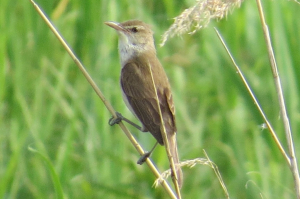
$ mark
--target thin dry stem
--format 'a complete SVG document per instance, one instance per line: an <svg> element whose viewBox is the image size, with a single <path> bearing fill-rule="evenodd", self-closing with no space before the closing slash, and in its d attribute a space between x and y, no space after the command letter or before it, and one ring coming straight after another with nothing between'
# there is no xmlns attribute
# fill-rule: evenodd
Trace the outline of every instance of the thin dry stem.
<svg viewBox="0 0 300 199"><path fill-rule="evenodd" d="M281 144L276 134L276 133L271 125L259 104L259 103L254 94L252 91L252 90L242 72L239 67L236 63L228 48L223 39L217 30L216 28L215 30L216 32L223 45L227 52L230 57L231 60L235 67L237 72L242 80L246 88L260 113L264 120L266 125L270 132L274 140L282 154L288 163L290 164L289 158Z"/></svg>
<svg viewBox="0 0 300 199"><path fill-rule="evenodd" d="M228 13L233 9L240 6L242 0L198 0L195 5L185 10L178 16L174 18L174 22L170 28L164 33L162 37L162 41L160 45L163 46L167 40L175 35L181 35L187 33L192 34L199 30L199 29L203 28L207 26L211 19L219 20L227 16Z"/></svg>
<svg viewBox="0 0 300 199"><path fill-rule="evenodd" d="M294 179L295 188L297 196L298 199L300 199L300 182L297 161L294 148L294 144L293 142L291 129L288 116L287 114L283 93L280 78L278 73L278 69L275 58L272 46L269 32L268 27L265 20L262 6L260 0L256 0L258 8L265 39L268 51L268 54L270 62L276 89L279 103L281 116L283 120L283 123L287 142L289 151L289 165L293 175Z"/></svg>
<svg viewBox="0 0 300 199"><path fill-rule="evenodd" d="M205 155L208 160L210 167L213 168L214 171L225 193L226 197L227 198L229 199L230 198L229 195L228 191L224 182L220 173L216 164L210 160L208 155L205 150L203 150Z"/></svg>
<svg viewBox="0 0 300 199"><path fill-rule="evenodd" d="M177 181L178 177L177 174L173 157L171 154L171 150L170 149L168 140L166 131L164 122L161 111L159 100L157 94L157 92L155 92L156 96L156 100L159 112L161 123L161 131L165 147L168 157L171 166L171 170L172 170L175 177L175 181L174 179L173 181L178 198L179 199L181 199L180 186L179 188L178 179ZM151 75L152 83L153 86L155 91L158 89L156 88L152 72L151 65L152 64L148 63L149 69Z"/></svg>
<svg viewBox="0 0 300 199"><path fill-rule="evenodd" d="M87 80L95 91L104 104L105 106L114 117L117 117L116 112L110 103L106 99L101 91L97 86L90 76L81 63L77 58L70 48L66 43L59 33L54 27L47 17L45 16L43 12L36 3L32 0L30 0L34 7L45 22L58 39L69 54L72 58ZM145 152L140 145L121 121L119 125L130 141L139 153L142 156ZM148 158L147 158L146 162L148 166L153 173L157 178L161 176L159 172L154 165L152 161ZM163 187L172 199L176 199L177 198L175 194L173 192L169 185L166 181L163 181L162 184Z"/></svg>

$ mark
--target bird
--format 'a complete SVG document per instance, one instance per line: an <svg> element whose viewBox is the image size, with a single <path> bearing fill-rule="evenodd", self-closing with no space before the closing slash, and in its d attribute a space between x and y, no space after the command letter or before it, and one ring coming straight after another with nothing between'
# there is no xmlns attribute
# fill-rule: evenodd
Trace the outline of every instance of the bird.
<svg viewBox="0 0 300 199"><path fill-rule="evenodd" d="M118 47L121 66L120 84L122 92L122 96L125 103L129 109L142 124L141 131L146 132L150 132L160 145L164 145L164 142L161 129L162 125L164 125L171 155L174 161L178 185L181 187L183 179L182 171L179 165L180 161L179 160L176 137L177 131L175 117L175 109L170 84L167 76L157 56L154 42L153 33L149 25L139 20L131 20L120 23L110 21L105 23L105 24L116 30L119 36ZM163 123L161 122L160 111L162 115Z"/></svg>

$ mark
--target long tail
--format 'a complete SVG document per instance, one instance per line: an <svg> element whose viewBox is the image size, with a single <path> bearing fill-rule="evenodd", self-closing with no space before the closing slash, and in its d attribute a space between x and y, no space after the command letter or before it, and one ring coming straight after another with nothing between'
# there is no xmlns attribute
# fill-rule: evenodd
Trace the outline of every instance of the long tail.
<svg viewBox="0 0 300 199"><path fill-rule="evenodd" d="M172 155L175 166L176 173L177 177L178 184L181 189L183 182L183 176L181 168L179 165L179 163L180 163L177 149L176 134L177 133L173 133L173 135L169 135L168 138L169 146L171 154ZM173 179L175 177L173 173L172 175Z"/></svg>

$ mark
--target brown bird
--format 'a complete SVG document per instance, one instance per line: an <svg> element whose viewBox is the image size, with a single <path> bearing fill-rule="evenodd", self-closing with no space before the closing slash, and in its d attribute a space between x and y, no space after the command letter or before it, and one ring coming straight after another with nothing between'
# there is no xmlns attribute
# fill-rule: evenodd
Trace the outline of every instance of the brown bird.
<svg viewBox="0 0 300 199"><path fill-rule="evenodd" d="M161 121L156 96L158 97L160 107L165 127L171 155L175 164L179 187L182 187L182 172L179 163L176 140L176 135L175 110L170 85L166 74L156 55L156 51L153 37L153 33L150 27L142 21L136 20L132 20L121 23L113 22L105 22L105 24L113 28L118 32L119 38L119 53L122 67L120 81L123 99L129 109L139 120L142 124L141 130L145 132L149 131L152 134L159 144L164 145L161 129L162 124Z"/></svg>

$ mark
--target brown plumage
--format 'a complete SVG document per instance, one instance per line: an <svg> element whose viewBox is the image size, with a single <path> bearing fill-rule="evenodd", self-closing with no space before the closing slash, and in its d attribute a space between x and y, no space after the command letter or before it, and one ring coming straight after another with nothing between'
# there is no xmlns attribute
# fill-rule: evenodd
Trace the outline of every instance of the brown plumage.
<svg viewBox="0 0 300 199"><path fill-rule="evenodd" d="M165 72L157 57L152 32L148 25L140 21L135 20L122 23L109 22L105 23L117 30L119 34L119 50L122 67L120 81L124 100L127 106L140 121L142 124L142 131L148 131L152 134L159 144L164 145L161 129L161 124L162 126L156 99L156 93L159 100L159 104L163 119L169 144L170 151L174 161L175 165L179 163L176 140L176 133L175 110L169 82ZM178 179L178 183L181 188L182 185L182 172L180 167L176 165L176 171ZM152 81L151 72L152 72L155 88L154 87Z"/></svg>
<svg viewBox="0 0 300 199"><path fill-rule="evenodd" d="M140 59L145 59L142 55L128 61L128 63L122 68L121 75L121 86L123 91L127 98L128 102L133 110L136 117L140 120L143 125L143 129L150 132L162 146L163 144L163 139L160 130L161 122L156 100L156 96L152 81L151 75L149 69L151 67L157 93L161 110L164 120L166 131L172 133L176 132L175 117L175 111L171 92L168 80L166 75L163 69L158 60L157 61L155 55L150 59L146 58L149 62L140 62ZM145 65L140 63L147 63L151 66ZM156 60L153 65L152 60Z"/></svg>

